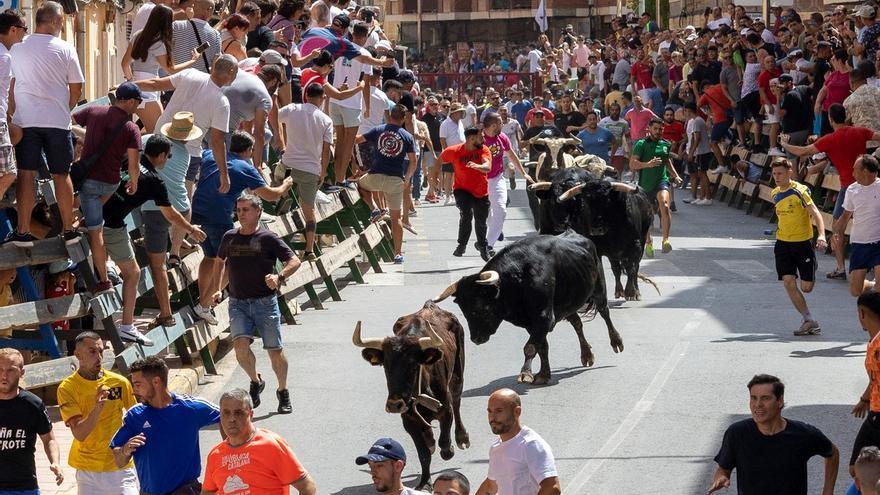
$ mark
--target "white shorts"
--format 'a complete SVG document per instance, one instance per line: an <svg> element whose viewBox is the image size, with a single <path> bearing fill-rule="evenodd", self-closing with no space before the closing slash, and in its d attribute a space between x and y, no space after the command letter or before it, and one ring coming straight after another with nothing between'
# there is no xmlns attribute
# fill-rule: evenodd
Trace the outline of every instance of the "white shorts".
<svg viewBox="0 0 880 495"><path fill-rule="evenodd" d="M156 102L160 101L160 92L154 92L142 91L144 99L138 108L144 108L145 103L154 101ZM134 81L152 79L158 77L156 74L148 73L147 72L133 71Z"/></svg>
<svg viewBox="0 0 880 495"><path fill-rule="evenodd" d="M116 471L106 472L95 472L80 470L76 470L76 476L78 491L79 494L110 495L139 495L138 483L134 467Z"/></svg>
<svg viewBox="0 0 880 495"><path fill-rule="evenodd" d="M779 118L778 114L779 112L779 108L778 104L774 105L764 104L764 115L763 124L774 124L779 123ZM771 114L770 111L771 106L775 112Z"/></svg>

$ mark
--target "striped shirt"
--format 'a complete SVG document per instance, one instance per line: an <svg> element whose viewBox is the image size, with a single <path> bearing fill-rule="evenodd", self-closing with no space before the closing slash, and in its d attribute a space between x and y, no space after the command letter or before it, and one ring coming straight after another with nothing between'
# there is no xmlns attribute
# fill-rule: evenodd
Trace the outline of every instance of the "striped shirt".
<svg viewBox="0 0 880 495"><path fill-rule="evenodd" d="M192 23L199 29L199 35L202 42L207 42L209 46L205 53L207 60L212 61L221 53L221 40L219 32L210 26L206 21L199 19L193 19L189 21L173 21L173 43L174 47L173 54L175 65L187 62L192 59L192 51L200 45L196 36ZM204 61L204 57L200 57L192 67L202 72L209 72Z"/></svg>

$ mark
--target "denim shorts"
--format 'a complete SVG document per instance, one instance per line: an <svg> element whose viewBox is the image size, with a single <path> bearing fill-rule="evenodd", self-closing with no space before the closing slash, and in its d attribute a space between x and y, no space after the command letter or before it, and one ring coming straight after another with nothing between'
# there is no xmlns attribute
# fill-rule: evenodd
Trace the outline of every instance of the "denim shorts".
<svg viewBox="0 0 880 495"><path fill-rule="evenodd" d="M230 333L233 341L239 338L248 338L252 340L256 337L262 338L264 350L278 350L282 348L280 312L275 294L261 298L245 299L229 298Z"/></svg>
<svg viewBox="0 0 880 495"><path fill-rule="evenodd" d="M111 184L86 178L80 190L80 206L85 220L85 224L88 230L98 230L102 228L104 220L103 215L103 206L102 197L108 196L117 190L119 183Z"/></svg>
<svg viewBox="0 0 880 495"><path fill-rule="evenodd" d="M214 224L202 222L203 218L197 214L193 214L191 225L198 225L206 234L206 239L200 244L205 258L216 258L218 255L220 244L225 233L234 228L233 223L225 224Z"/></svg>
<svg viewBox="0 0 880 495"><path fill-rule="evenodd" d="M21 141L15 147L16 159L18 170L38 171L43 164L47 164L51 174L62 175L68 175L74 154L71 130L66 129L35 127L23 128Z"/></svg>
<svg viewBox="0 0 880 495"><path fill-rule="evenodd" d="M841 187L836 199L834 208L832 213L832 217L835 221L843 215L844 209L843 205L848 187Z"/></svg>

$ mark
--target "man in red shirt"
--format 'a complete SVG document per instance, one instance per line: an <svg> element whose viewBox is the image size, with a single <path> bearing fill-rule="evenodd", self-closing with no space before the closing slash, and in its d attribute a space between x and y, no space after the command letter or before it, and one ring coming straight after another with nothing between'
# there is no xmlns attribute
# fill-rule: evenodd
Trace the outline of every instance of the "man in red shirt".
<svg viewBox="0 0 880 495"><path fill-rule="evenodd" d="M487 221L490 204L488 196L488 174L491 168L491 152L484 144L483 134L478 127L471 127L465 130L465 142L445 149L440 156L443 163L452 163L454 168L454 177L453 192L460 215L457 247L452 255L460 258L464 253L472 231L472 223L475 223L477 240L476 247L484 260L488 260L494 253L489 250L486 237L487 231Z"/></svg>
<svg viewBox="0 0 880 495"><path fill-rule="evenodd" d="M664 125L662 133L662 138L672 143L671 154L678 155L682 143L685 135L685 125L680 121L675 119L675 112L672 107L667 107L663 114ZM684 175L685 173L682 160L679 158L672 157L673 166L680 175ZM674 187L670 191L671 202L670 205L670 210L674 212L678 210L674 200Z"/></svg>
<svg viewBox="0 0 880 495"><path fill-rule="evenodd" d="M778 156L785 156L777 147L777 141L779 132L778 103L777 98L771 86L779 83L775 80L782 74L781 69L776 67L776 61L773 56L769 55L762 60L762 70L757 79L760 98L762 106L763 123L770 125L770 140L769 147L777 150ZM760 145L762 135L761 130L761 125L757 119L753 128L753 133L756 145L752 147L754 152L765 149Z"/></svg>
<svg viewBox="0 0 880 495"><path fill-rule="evenodd" d="M555 117L551 110L543 106L543 96L537 95L532 99L534 107L528 110L524 119L527 127L531 126L531 120L535 113L540 112L544 115L544 121L552 123Z"/></svg>
<svg viewBox="0 0 880 495"><path fill-rule="evenodd" d="M642 98L643 104L649 108L654 108L656 107L652 99L651 93L648 89L656 87L653 78L654 63L650 55L643 53L642 58L631 65L631 78L633 85L633 90Z"/></svg>
<svg viewBox="0 0 880 495"><path fill-rule="evenodd" d="M801 157L810 156L817 153L824 153L839 172L840 188L832 215L835 224L844 211L843 204L847 189L855 180L853 176L854 165L858 157L866 153L866 145L868 141L880 139L880 134L870 129L848 125L846 111L842 104L833 104L829 109L829 117L833 132L822 137L813 144L806 146L796 146L789 143L789 136L785 135L782 139L782 145L786 151ZM844 242L840 237L832 238L832 248L835 254L837 265L835 270L827 274L828 279L846 280ZM836 224L831 229L837 229Z"/></svg>
<svg viewBox="0 0 880 495"><path fill-rule="evenodd" d="M724 167L723 154L720 148L719 143L724 139L727 134L729 129L733 122L732 117L733 115L731 102L726 93L723 84L710 85L704 82L701 88L702 95L698 101L698 107L702 108L709 107L711 110L713 124L711 129L710 138L710 146L718 165ZM778 105L776 109L778 111Z"/></svg>

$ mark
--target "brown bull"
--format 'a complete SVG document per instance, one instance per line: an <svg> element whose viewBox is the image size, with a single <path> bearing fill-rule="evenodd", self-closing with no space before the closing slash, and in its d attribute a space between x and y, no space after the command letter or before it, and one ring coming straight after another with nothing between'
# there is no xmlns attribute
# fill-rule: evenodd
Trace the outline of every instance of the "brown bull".
<svg viewBox="0 0 880 495"><path fill-rule="evenodd" d="M430 423L436 419L440 424L439 443L443 460L454 457L454 449L451 443L451 425L455 421L455 441L460 449L469 448L469 436L461 420L460 409L465 359L464 346L464 329L453 314L428 301L418 312L398 318L393 327L393 337L362 339L360 320L356 325L353 336L354 345L363 349L362 357L375 366L384 366L388 391L386 412L401 414L404 428L412 438L417 450L422 470L417 489L429 486L431 457L435 449L435 440Z"/></svg>

